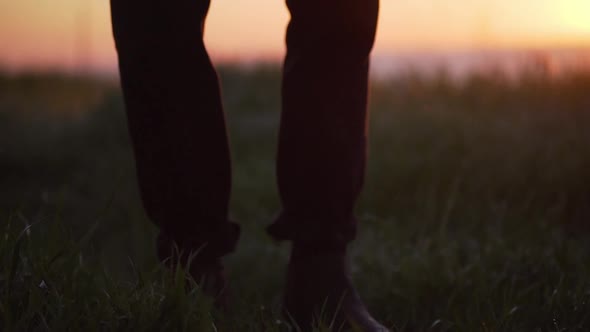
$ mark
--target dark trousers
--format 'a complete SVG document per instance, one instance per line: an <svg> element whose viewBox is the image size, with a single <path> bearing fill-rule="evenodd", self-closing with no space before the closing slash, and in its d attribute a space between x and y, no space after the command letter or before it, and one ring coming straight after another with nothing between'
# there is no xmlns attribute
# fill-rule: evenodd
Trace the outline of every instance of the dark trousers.
<svg viewBox="0 0 590 332"><path fill-rule="evenodd" d="M134 149L141 196L148 216L161 230L161 247L173 242L185 251L201 249L201 258L219 257L232 251L239 237L239 227L228 220L228 206L231 182L230 156L218 80L202 39L209 0L111 0L112 20L130 132ZM367 95L369 56L374 42L379 0L286 0L291 16L287 34L287 54L284 64L282 96L283 100L277 163L278 185L283 208L277 219L267 230L274 238L317 246L344 246L355 237L354 205L362 187L366 160L367 122Z"/></svg>

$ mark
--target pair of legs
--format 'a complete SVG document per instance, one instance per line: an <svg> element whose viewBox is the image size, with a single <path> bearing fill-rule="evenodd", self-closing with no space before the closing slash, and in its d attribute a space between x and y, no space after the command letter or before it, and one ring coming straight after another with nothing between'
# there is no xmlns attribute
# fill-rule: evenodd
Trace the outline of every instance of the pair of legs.
<svg viewBox="0 0 590 332"><path fill-rule="evenodd" d="M344 265L345 247L355 237L356 223L353 213L355 202L362 188L366 158L367 96L369 57L374 41L379 0L286 0L291 16L287 34L287 54L284 65L282 93L282 109L277 166L278 182L283 211L267 231L278 240L293 241L293 253L289 267L285 305L298 320L307 326L314 306L321 306L325 297L332 297L335 305L342 293L348 293L342 303L346 316L372 331L383 331L382 327L371 318L352 286ZM204 267L218 265L220 257L233 251L239 236L239 227L227 219L231 181L230 156L218 80L203 41L203 31L210 0L111 0L113 27L130 132L134 148L141 195L147 215L160 229L158 248L161 259L170 257L171 246L177 246L185 256L180 256L181 264L188 253L200 250L191 265Z"/></svg>
<svg viewBox="0 0 590 332"><path fill-rule="evenodd" d="M130 132L134 147L141 195L149 218L159 226L164 238L169 239L187 252L203 247L198 259L214 259L232 251L239 236L239 227L228 220L228 206L231 182L230 156L218 79L203 42L203 31L210 0L111 0L112 18ZM378 11L378 0L286 0L291 16L287 34L287 55L285 59L282 94L283 99L277 165L278 183L283 209L275 223L269 227L269 233L276 238L319 247L342 247L354 238L356 222L352 211L362 186L366 157L366 120L369 55L373 45Z"/></svg>

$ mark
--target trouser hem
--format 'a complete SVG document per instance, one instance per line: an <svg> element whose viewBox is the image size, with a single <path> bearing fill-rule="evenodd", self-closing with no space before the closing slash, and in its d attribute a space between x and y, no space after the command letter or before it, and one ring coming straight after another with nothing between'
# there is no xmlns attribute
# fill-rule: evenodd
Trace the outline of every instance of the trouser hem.
<svg viewBox="0 0 590 332"><path fill-rule="evenodd" d="M277 241L291 241L294 245L307 247L318 250L327 249L333 249L338 250L345 249L348 244L353 241L356 235L356 219L352 216L345 218L321 217L302 217L282 212L266 229L268 234Z"/></svg>

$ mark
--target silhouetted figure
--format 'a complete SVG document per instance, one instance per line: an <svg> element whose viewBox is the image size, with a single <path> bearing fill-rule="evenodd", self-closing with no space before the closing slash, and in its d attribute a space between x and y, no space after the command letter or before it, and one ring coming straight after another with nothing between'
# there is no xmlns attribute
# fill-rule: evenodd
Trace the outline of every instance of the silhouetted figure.
<svg viewBox="0 0 590 332"><path fill-rule="evenodd" d="M327 299L326 316L330 316L342 301L337 323L353 322L368 331L386 331L384 327L371 318L352 285L346 263L346 246L355 237L356 221L353 212L356 199L362 187L366 160L366 118L369 57L374 41L379 0L286 0L291 16L286 38L288 50L284 65L282 113L277 164L278 182L283 210L267 231L276 239L292 241L293 247L287 275L284 308L304 330L308 329L314 316ZM239 227L228 219L228 205L231 182L229 148L217 76L203 42L203 28L210 0L111 0L113 25L130 132L134 147L141 195L148 215L162 230L157 243L159 257L165 262L186 262L189 253L199 250L190 272L210 294L223 298L224 279L221 257L233 251L239 236ZM174 254L173 245L180 247L181 257Z"/></svg>

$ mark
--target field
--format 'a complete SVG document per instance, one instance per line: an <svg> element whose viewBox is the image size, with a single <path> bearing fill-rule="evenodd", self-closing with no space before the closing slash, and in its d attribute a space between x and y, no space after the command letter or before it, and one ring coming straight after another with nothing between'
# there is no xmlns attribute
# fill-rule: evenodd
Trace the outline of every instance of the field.
<svg viewBox="0 0 590 332"><path fill-rule="evenodd" d="M498 73L471 77L460 83L453 82L442 72L430 80L411 74L372 84L370 158L366 188L357 209L361 222L359 237L352 247L353 279L373 313L395 331L590 331L590 75L572 74L553 79L542 69L531 68L512 81ZM266 65L245 69L228 66L220 68L234 161L234 188L231 205L232 217L243 225L244 233L236 253L227 258L235 304L232 314L219 314L197 290L189 294L184 293L180 276L164 272L157 263L152 245L156 231L145 218L139 203L121 96L116 83L57 75L0 75L0 331L127 331L131 330L228 331L290 331L288 324L280 315L280 295L289 246L272 242L262 231L279 209L274 176L274 160L279 114L280 75L276 66ZM329 327L319 323L318 330L327 331Z"/></svg>

